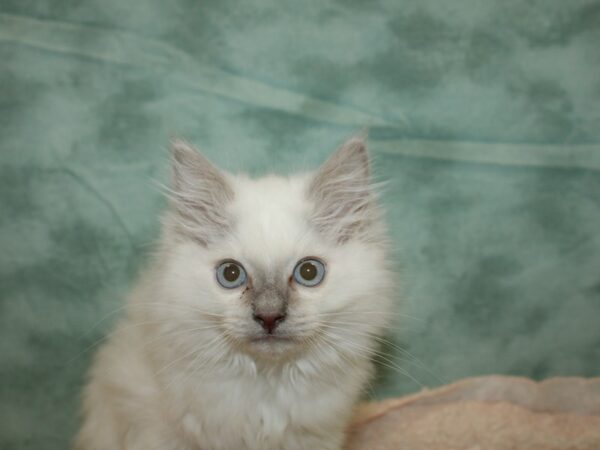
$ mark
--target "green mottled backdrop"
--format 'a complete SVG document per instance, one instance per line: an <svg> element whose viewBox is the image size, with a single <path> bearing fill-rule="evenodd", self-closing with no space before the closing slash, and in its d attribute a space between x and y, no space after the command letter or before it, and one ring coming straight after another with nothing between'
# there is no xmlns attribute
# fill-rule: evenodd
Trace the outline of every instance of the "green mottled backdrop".
<svg viewBox="0 0 600 450"><path fill-rule="evenodd" d="M64 450L76 427L77 398L92 351L84 351L108 329L116 316L97 322L118 307L158 232L157 215L165 203L155 183L166 180L166 147L170 135L186 136L215 161L230 170L244 168L252 173L315 166L346 137L368 126L378 177L390 181L385 195L404 293L400 320L392 340L415 356L404 356L388 348L406 376L387 368L374 388L377 396L397 395L470 375L501 373L538 377L600 374L600 2L581 0L454 0L251 1L215 0L0 0L0 449Z"/></svg>

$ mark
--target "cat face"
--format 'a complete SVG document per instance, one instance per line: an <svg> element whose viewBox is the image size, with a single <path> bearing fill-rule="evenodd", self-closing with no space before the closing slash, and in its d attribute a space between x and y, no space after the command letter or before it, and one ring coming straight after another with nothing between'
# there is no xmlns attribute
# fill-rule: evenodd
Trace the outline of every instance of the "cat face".
<svg viewBox="0 0 600 450"><path fill-rule="evenodd" d="M276 358L325 349L357 354L368 352L372 346L372 335L378 333L387 321L387 308L391 278L387 265L383 230L371 185L368 154L363 140L355 139L342 146L316 173L287 177L269 176L259 179L230 175L219 170L187 144L178 141L173 144L174 180L172 207L166 222L168 240L167 287L169 300L182 306L179 310L196 311L198 340L214 339L213 345L222 345L261 358Z"/></svg>

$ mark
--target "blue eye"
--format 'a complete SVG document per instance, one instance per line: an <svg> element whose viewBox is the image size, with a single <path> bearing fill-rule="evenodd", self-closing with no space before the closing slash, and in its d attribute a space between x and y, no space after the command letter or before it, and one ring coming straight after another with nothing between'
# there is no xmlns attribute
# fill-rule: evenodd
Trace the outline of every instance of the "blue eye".
<svg viewBox="0 0 600 450"><path fill-rule="evenodd" d="M234 261L225 261L218 266L216 270L216 277L219 284L223 287L229 289L234 289L245 284L247 277L246 272L242 265Z"/></svg>
<svg viewBox="0 0 600 450"><path fill-rule="evenodd" d="M325 275L325 266L323 262L313 258L307 258L299 261L294 269L293 274L294 280L300 284L309 287L314 287L321 283Z"/></svg>

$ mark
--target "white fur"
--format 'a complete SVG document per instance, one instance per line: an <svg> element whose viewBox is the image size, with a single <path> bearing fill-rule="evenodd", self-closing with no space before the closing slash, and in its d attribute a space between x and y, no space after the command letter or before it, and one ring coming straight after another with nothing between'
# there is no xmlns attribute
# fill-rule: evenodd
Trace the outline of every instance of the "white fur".
<svg viewBox="0 0 600 450"><path fill-rule="evenodd" d="M387 264L385 238L367 178L361 188L350 175L357 167L341 168L339 173L326 165L317 175L308 174L287 178L271 176L256 180L222 173L230 190L221 204L183 192L175 193L189 200L185 215L173 207L167 216L159 253L128 299L127 314L96 357L85 393L83 425L76 441L80 450L276 450L340 450L351 411L372 373L371 355L376 346L375 336L386 326L392 277ZM293 286L295 300L291 302L282 330L298 339L295 343L277 342L249 343L247 338L261 328L252 320L250 306L242 301L239 290L225 290L215 281L215 266L224 259L233 258L243 264L250 278L259 272L268 277L289 277L297 261L306 256L316 256L326 262L327 272L323 283L316 287ZM329 208L319 203L329 196L318 194L317 177L329 169L329 177L352 180L352 186L340 186L340 191L369 194L369 217L365 218L365 196L351 200L361 207ZM202 203L201 210L220 207L219 220L227 219L228 229L206 231L206 223L189 224L195 201ZM353 159L356 165L369 164L364 146L360 151L342 148L334 158ZM323 232L323 223L337 216L341 222L353 225L338 240L332 235L339 226ZM199 242L186 233L203 224L205 234ZM318 213L327 209L327 216L319 224ZM355 221L348 219L347 214L358 214ZM356 230L356 236L348 238L352 229ZM329 190L336 180L328 179Z"/></svg>

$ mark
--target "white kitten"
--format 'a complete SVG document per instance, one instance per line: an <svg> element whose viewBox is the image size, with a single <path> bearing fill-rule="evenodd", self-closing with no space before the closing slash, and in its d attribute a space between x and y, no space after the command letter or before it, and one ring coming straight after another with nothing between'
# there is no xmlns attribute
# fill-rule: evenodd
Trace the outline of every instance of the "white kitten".
<svg viewBox="0 0 600 450"><path fill-rule="evenodd" d="M275 450L338 450L343 446L345 428L355 404L372 372L370 357L377 344L375 337L387 323L392 276L388 266L385 234L371 184L368 153L364 142L356 137L345 144L315 173L287 178L270 176L255 180L222 172L184 142L173 143L174 196L165 218L159 253L128 300L127 315L97 355L85 393L83 426L76 441L80 450Z"/></svg>

